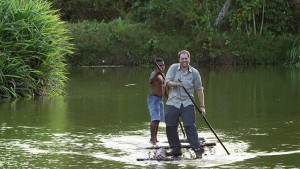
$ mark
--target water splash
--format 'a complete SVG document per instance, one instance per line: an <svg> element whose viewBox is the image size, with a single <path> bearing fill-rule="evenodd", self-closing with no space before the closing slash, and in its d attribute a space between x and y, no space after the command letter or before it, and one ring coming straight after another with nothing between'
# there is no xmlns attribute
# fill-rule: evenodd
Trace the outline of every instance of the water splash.
<svg viewBox="0 0 300 169"><path fill-rule="evenodd" d="M22 158L20 157L31 159L39 155L43 155L51 161L52 156L63 156L72 157L73 162L81 163L85 160L95 159L96 163L100 161L113 161L135 166L146 166L153 165L162 167L166 165L176 165L180 167L193 166L212 167L223 166L227 164L232 164L253 158L265 156L274 156L300 153L300 150L276 152L261 152L249 153L250 144L244 141L232 139L223 143L230 153L230 155L228 155L221 145L217 143L212 153L206 149L205 154L201 160L190 160L193 158L190 152L186 150L183 160L177 161L137 161L138 158L149 158L149 149L144 148L152 145L149 142L149 136L147 131L143 130L131 131L120 134L103 135L95 131L73 133L71 132L51 132L45 128L38 128L22 126L19 126L15 128L4 127L5 130L29 132L41 137L42 138L29 137L29 134L24 134L29 138L0 139L0 152L6 152L6 154L0 154L0 161L5 161L5 163L0 163L0 167L9 164L12 166L19 166L22 164L15 162L15 158ZM201 137L204 137L208 143L218 142L217 141L212 133L208 131L206 132L201 132ZM164 146L168 145L165 134L161 133L158 135L159 141L159 145ZM223 134L222 137L226 138L230 138L230 137ZM43 161L47 164L47 159ZM44 133L39 135L36 133ZM80 156L81 158L77 158L76 156ZM62 166L68 164L61 164ZM44 137L48 138L43 140ZM83 161L78 161L80 159Z"/></svg>

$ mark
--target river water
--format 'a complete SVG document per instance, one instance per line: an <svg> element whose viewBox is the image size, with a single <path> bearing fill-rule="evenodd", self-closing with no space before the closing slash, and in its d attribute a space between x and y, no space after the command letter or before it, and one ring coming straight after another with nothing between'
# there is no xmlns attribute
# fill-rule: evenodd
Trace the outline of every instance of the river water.
<svg viewBox="0 0 300 169"><path fill-rule="evenodd" d="M184 153L187 158L183 160L173 161L136 161L137 158L147 159L153 151L145 148L149 147L149 115L146 103L146 99L149 92L148 77L152 67L92 67L70 68L68 78L67 93L65 97L6 100L0 101L0 168L125 168L197 168L202 167L225 168L300 168L300 162L300 119L300 69L293 69L276 66L236 67L208 67L194 66L200 70L205 91L205 97L207 114L206 118L230 154L228 155L202 118L197 115L197 127L200 137L206 138L206 142L217 144L210 152L206 148L205 156L200 160L192 160L193 154L188 150ZM161 122L158 135L159 145L166 145L165 124ZM184 137L179 127L180 138Z"/></svg>

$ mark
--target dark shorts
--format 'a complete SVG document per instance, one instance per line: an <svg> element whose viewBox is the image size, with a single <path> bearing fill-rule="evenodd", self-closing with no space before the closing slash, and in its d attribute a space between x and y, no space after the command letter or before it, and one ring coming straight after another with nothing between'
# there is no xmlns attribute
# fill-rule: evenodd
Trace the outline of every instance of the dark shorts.
<svg viewBox="0 0 300 169"><path fill-rule="evenodd" d="M194 105L191 105L184 107L181 105L181 107L179 109L174 106L168 105L167 105L165 117L166 126L178 126L178 120L180 115L184 126L191 126L195 124L196 117L194 107Z"/></svg>
<svg viewBox="0 0 300 169"><path fill-rule="evenodd" d="M160 121L164 121L164 105L162 97L155 96L153 95L149 95L147 99L147 101L149 112L151 117L151 121L157 120Z"/></svg>

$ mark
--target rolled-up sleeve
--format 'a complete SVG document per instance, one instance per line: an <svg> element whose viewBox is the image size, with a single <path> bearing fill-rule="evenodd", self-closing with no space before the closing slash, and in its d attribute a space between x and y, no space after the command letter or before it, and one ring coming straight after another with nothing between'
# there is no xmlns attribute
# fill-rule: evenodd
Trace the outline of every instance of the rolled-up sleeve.
<svg viewBox="0 0 300 169"><path fill-rule="evenodd" d="M176 69L178 68L178 64L172 64L168 70L166 75L165 82L165 86L169 81L173 81L174 75L175 77Z"/></svg>
<svg viewBox="0 0 300 169"><path fill-rule="evenodd" d="M192 72L194 73L194 76L195 80L194 78L195 82L195 89L198 91L203 91L204 89L202 85L202 82L200 74L196 69L192 70L196 72Z"/></svg>

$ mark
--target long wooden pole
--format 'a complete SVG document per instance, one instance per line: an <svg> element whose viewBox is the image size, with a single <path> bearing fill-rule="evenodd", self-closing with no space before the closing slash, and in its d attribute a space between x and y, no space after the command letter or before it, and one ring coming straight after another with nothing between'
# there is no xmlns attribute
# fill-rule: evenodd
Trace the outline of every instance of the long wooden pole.
<svg viewBox="0 0 300 169"><path fill-rule="evenodd" d="M208 122L206 118L204 118L206 117L202 115L200 110L197 105L196 105L194 101L184 86L183 87L184 91L186 92L196 108L199 112L200 114L203 118L210 129L218 140L229 156L230 154L226 148L223 144L222 142L217 135L214 130ZM178 80L180 82L181 82L179 78Z"/></svg>

